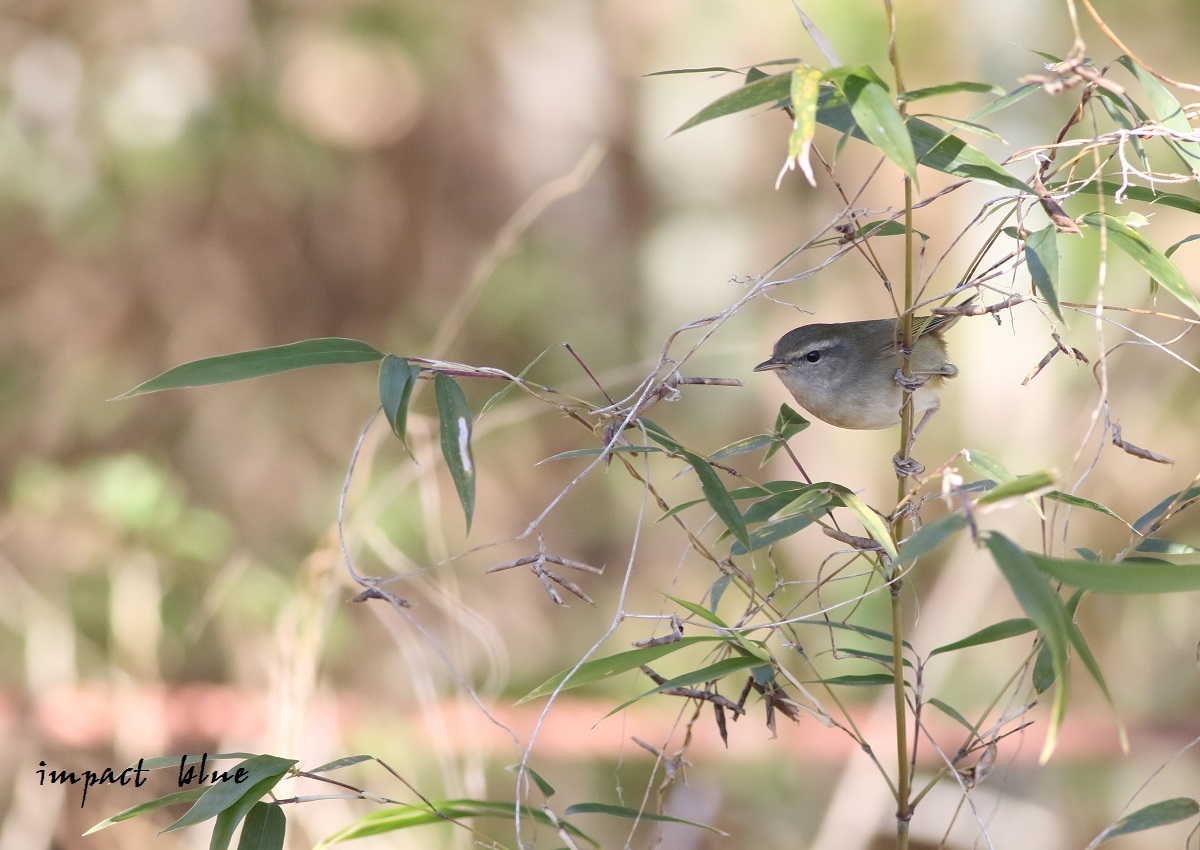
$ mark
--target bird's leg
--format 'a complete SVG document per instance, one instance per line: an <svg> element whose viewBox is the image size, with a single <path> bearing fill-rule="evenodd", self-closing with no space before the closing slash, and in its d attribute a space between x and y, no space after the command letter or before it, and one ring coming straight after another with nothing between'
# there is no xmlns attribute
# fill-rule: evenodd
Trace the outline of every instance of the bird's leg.
<svg viewBox="0 0 1200 850"><path fill-rule="evenodd" d="M928 381L932 373L926 372L914 372L911 376L905 375L901 369L898 368L894 376L895 383L901 387L906 392L913 392L925 385Z"/></svg>
<svg viewBox="0 0 1200 850"><path fill-rule="evenodd" d="M925 410L920 420L909 436L904 453L897 452L893 458L893 466L898 476L907 477L920 475L924 470L923 465L911 457L912 449L918 436L934 414L941 407L935 398L933 405ZM900 383L899 372L897 378L897 383Z"/></svg>

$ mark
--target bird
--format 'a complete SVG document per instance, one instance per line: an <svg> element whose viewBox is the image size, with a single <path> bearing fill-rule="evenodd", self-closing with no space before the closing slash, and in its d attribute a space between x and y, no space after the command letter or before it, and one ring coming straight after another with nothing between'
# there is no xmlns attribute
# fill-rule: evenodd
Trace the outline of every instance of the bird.
<svg viewBox="0 0 1200 850"><path fill-rule="evenodd" d="M863 430L883 429L899 424L906 391L911 394L913 414L922 416L912 434L914 439L940 405L939 390L945 381L958 375L959 369L949 361L945 334L963 314L913 317L914 346L909 361L909 376L903 375L900 332L897 318L835 323L816 323L798 327L783 335L774 346L772 356L754 367L755 372L774 371L799 404L813 416L836 427ZM958 306L970 305L973 297Z"/></svg>

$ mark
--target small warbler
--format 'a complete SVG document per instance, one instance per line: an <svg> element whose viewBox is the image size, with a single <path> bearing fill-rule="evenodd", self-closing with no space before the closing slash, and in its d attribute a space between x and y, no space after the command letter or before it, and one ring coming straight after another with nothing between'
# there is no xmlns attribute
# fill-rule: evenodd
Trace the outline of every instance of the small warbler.
<svg viewBox="0 0 1200 850"><path fill-rule="evenodd" d="M910 359L911 379L902 375L898 321L894 318L840 323L809 324L787 332L775 345L772 357L754 367L754 371L775 371L797 402L814 416L837 427L852 429L881 429L899 424L905 386L912 389L913 412L922 416L913 436L939 407L938 389L945 379L956 377L959 369L947 360L947 345L942 335L962 316L954 315L913 317L915 343Z"/></svg>

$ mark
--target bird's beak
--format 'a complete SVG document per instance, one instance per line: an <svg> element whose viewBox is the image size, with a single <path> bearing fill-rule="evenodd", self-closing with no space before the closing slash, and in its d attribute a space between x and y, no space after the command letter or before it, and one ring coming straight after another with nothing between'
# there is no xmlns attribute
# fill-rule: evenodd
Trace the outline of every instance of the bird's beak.
<svg viewBox="0 0 1200 850"><path fill-rule="evenodd" d="M753 371L757 372L775 370L783 368L787 364L773 357L755 366Z"/></svg>

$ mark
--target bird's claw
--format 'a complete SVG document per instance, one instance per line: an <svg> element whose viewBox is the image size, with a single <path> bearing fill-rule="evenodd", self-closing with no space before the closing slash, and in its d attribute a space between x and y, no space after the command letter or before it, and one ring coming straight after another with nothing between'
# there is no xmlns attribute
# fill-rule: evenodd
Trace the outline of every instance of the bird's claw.
<svg viewBox="0 0 1200 850"><path fill-rule="evenodd" d="M898 451L893 458L893 465L897 475L900 477L914 477L923 473L925 469L923 465L918 461L910 457L904 459Z"/></svg>
<svg viewBox="0 0 1200 850"><path fill-rule="evenodd" d="M916 375L906 376L901 369L897 369L894 378L896 384L906 391L913 392L925 385L929 379L928 375Z"/></svg>

